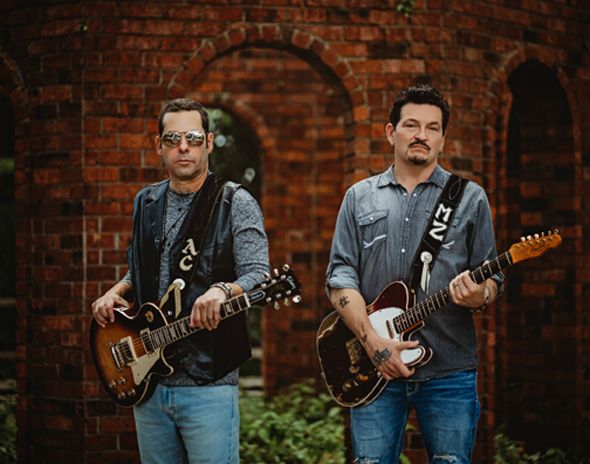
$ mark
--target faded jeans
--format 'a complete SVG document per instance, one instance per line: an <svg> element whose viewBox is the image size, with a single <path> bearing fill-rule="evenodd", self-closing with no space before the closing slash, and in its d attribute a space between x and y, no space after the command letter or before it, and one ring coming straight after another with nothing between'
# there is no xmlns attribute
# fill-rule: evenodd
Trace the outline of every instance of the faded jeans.
<svg viewBox="0 0 590 464"><path fill-rule="evenodd" d="M475 442L477 422L480 414L480 407L477 391L477 379L476 370L469 370L449 374L445 377L416 382L390 382L377 399L367 405L351 409L351 423L352 439L355 463L362 464L397 464L403 448L403 438L410 405L414 407L425 446L431 463L457 464L471 462L471 455Z"/></svg>
<svg viewBox="0 0 590 464"><path fill-rule="evenodd" d="M185 386L173 387L158 385L152 396L145 402L133 409L142 464L169 464L173 463L208 464L239 464L239 420L238 385L204 386L195 387Z"/></svg>

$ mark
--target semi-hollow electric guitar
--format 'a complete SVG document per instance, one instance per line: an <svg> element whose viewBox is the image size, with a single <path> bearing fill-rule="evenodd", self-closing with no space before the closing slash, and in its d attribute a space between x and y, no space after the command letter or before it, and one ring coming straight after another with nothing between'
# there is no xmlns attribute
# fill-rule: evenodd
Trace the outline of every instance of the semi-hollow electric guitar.
<svg viewBox="0 0 590 464"><path fill-rule="evenodd" d="M200 330L189 325L190 316L182 317L169 323L157 304L146 303L141 306L136 314L131 317L124 308L119 308L114 311L115 321L103 328L92 318L90 325L90 343L93 360L104 388L113 400L122 406L129 407L139 404L150 397L157 384L155 376L165 377L173 373L173 369L166 359L165 348L175 342L194 334ZM277 309L279 300L283 300L287 306L291 300L297 304L300 300L300 284L290 268L284 265L281 273L274 271L274 277L270 278L249 292L236 296L221 304L221 323L227 318L237 314L255 305L263 306L274 302Z"/></svg>
<svg viewBox="0 0 590 464"><path fill-rule="evenodd" d="M378 396L388 383L376 368L360 342L345 324L335 310L321 322L317 335L316 344L324 381L331 395L338 404L348 407L358 406L368 404ZM451 300L448 288L444 288L418 304L414 304L414 295L403 282L393 282L386 287L372 303L367 306L367 311L371 325L381 337L404 341L410 340L413 333L425 326L425 318L446 306ZM478 284L509 266L518 262L537 257L543 254L549 249L559 246L561 242L561 236L555 231L547 234L529 236L512 245L508 251L472 271L470 276ZM420 346L400 352L402 360L408 367L418 367L427 363L432 356L432 350L427 347Z"/></svg>

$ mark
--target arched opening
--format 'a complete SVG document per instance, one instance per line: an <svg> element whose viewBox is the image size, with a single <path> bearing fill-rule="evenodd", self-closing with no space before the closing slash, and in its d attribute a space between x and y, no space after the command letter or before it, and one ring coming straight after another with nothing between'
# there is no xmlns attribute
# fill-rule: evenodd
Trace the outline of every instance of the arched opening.
<svg viewBox="0 0 590 464"><path fill-rule="evenodd" d="M189 94L209 107L218 105L243 117L257 134L262 146L260 165L262 177L261 202L270 243L271 264L276 267L288 262L301 281L303 302L297 306L285 307L279 312L266 308L262 313L262 369L265 390L271 392L297 379L317 378L319 370L315 350L315 331L320 320L330 307L323 289L325 272L336 213L342 197L346 143L346 128L350 121L350 103L334 76L322 65L290 51L273 48L248 47L234 50L217 58L200 72Z"/></svg>
<svg viewBox="0 0 590 464"><path fill-rule="evenodd" d="M215 134L214 143L214 150L210 157L210 169L216 174L226 179L239 183L250 192L261 205L262 172L260 165L262 147L257 135L247 122L239 116L221 107L215 107L208 105L207 109L210 119L210 130ZM262 351L261 326L261 307L253 307L248 311L249 329L252 346L252 358L240 367L240 383L242 387L250 391L259 392L262 387L261 367Z"/></svg>
<svg viewBox="0 0 590 464"><path fill-rule="evenodd" d="M575 435L576 339L569 335L576 322L574 245L565 239L561 247L540 258L509 268L505 294L498 304L498 326L496 378L496 424L506 426L506 433L510 438L524 441L532 451L554 446L571 449ZM565 237L572 236L576 221L575 163L571 113L566 96L554 72L537 60L529 60L515 69L507 80L513 99L506 134L506 153L500 160L498 185L500 210L498 221L501 225L499 240L506 247L517 240L516 234L528 235L559 227Z"/></svg>

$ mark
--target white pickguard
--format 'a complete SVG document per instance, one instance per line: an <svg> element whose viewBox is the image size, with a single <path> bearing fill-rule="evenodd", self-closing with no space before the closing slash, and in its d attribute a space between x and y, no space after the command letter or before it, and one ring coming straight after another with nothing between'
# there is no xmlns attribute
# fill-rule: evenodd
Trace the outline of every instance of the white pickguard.
<svg viewBox="0 0 590 464"><path fill-rule="evenodd" d="M130 365L132 371L135 384L138 385L144 380L152 367L160 358L160 354L161 348L159 348L154 351L137 358L135 362Z"/></svg>
<svg viewBox="0 0 590 464"><path fill-rule="evenodd" d="M380 337L389 339L392 338L399 341L402 341L400 336L395 330L393 319L404 312L402 309L395 307L390 307L377 310L370 314L369 317L371 324ZM411 366L424 357L426 352L424 347L418 345L416 348L406 349L401 352L401 358L404 364Z"/></svg>

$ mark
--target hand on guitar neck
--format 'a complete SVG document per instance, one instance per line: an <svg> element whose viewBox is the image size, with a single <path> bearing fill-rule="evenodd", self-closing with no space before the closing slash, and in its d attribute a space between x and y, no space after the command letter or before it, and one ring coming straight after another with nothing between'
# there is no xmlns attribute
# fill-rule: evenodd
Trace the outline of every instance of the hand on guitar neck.
<svg viewBox="0 0 590 464"><path fill-rule="evenodd" d="M452 279L449 285L449 293L453 302L457 305L467 308L474 309L481 308L495 300L497 295L498 289L496 282L492 279L488 279L478 284L474 282L470 275L471 271L465 271Z"/></svg>
<svg viewBox="0 0 590 464"><path fill-rule="evenodd" d="M385 338L378 334L369 320L368 312L364 300L358 291L348 288L343 289L331 289L330 294L330 299L347 325L355 334L377 370L387 380L403 377L406 378L414 374L415 368L407 366L402 357L403 351L418 347L418 341L402 341L392 338Z"/></svg>

